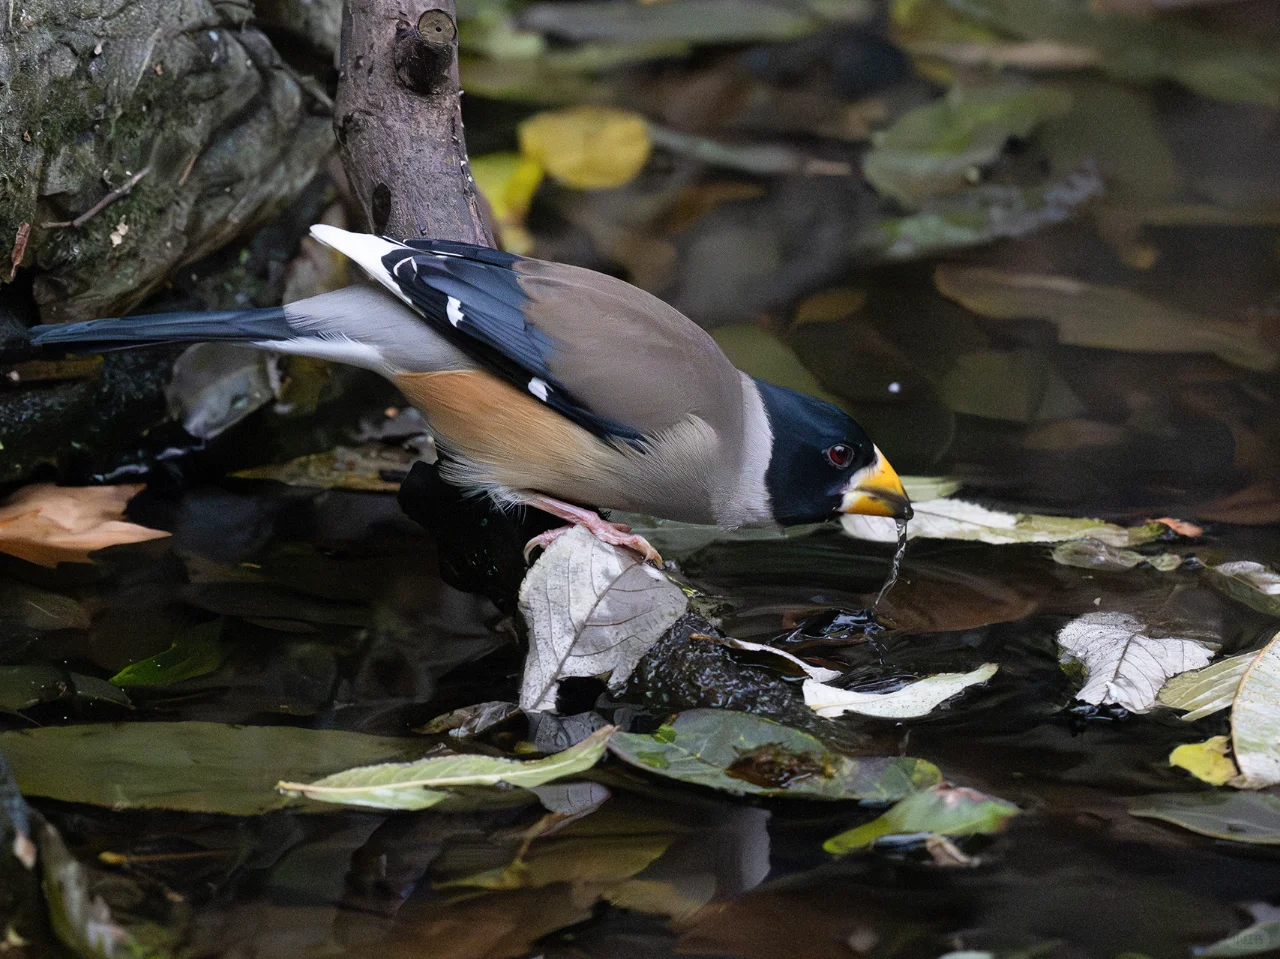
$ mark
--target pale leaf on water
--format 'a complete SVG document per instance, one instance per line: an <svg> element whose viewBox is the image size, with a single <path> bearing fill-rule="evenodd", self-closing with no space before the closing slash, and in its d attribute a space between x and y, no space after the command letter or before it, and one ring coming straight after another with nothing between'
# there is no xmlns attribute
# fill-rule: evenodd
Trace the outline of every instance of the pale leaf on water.
<svg viewBox="0 0 1280 959"><path fill-rule="evenodd" d="M1271 616L1280 616L1280 574L1259 563L1248 561L1234 561L1207 568L1206 574L1211 584L1231 597L1255 610Z"/></svg>
<svg viewBox="0 0 1280 959"><path fill-rule="evenodd" d="M123 520L125 506L143 487L139 485L83 487L60 487L47 484L25 486L12 495L0 509L0 551L50 568L61 562L89 563L93 551L111 546L136 543L169 536L168 532L148 528Z"/></svg>
<svg viewBox="0 0 1280 959"><path fill-rule="evenodd" d="M812 680L805 680L803 691L806 704L822 717L833 718L849 713L888 719L902 719L917 718L927 715L941 704L969 687L989 681L999 669L995 663L987 663L968 673L945 673L929 676L891 693L877 694L845 690Z"/></svg>
<svg viewBox="0 0 1280 959"><path fill-rule="evenodd" d="M975 503L953 499L933 499L913 503L914 516L908 526L908 538L945 539L976 541L997 545L1024 543L1051 543L1092 538L1114 547L1129 547L1153 541L1169 529L1164 523L1153 522L1130 528L1122 527L1096 519L1009 513L987 508ZM845 531L855 538L879 542L895 542L897 537L895 522L892 518L848 514L840 517Z"/></svg>
<svg viewBox="0 0 1280 959"><path fill-rule="evenodd" d="M519 591L519 609L529 628L530 646L522 681L519 705L526 710L555 711L557 686L564 678L607 676L614 688L625 682L640 659L687 608L688 598L663 572L640 561L634 554L601 542L583 527L575 527L551 544L526 575Z"/></svg>
<svg viewBox="0 0 1280 959"><path fill-rule="evenodd" d="M1090 704L1117 704L1132 712L1143 713L1154 707L1158 693L1169 678L1206 665L1211 659L1217 646L1202 639L1173 636L1154 637L1146 634L1148 628L1133 616L1115 611L1084 614L1060 629L1057 639L1063 658L1077 661L1084 666L1085 683L1075 698Z"/></svg>
<svg viewBox="0 0 1280 959"><path fill-rule="evenodd" d="M1242 677L1232 705L1232 748L1241 775L1230 784L1240 788L1263 788L1280 783L1280 640L1279 633L1250 662Z"/></svg>
<svg viewBox="0 0 1280 959"><path fill-rule="evenodd" d="M395 810L417 810L431 807L450 797L450 789L459 787L508 785L531 788L589 769L600 759L616 727L603 727L575 746L542 759L525 761L475 754L461 754L434 756L408 763L390 763L355 768L331 775L312 783L280 782L276 787L283 792L329 803Z"/></svg>
<svg viewBox="0 0 1280 959"><path fill-rule="evenodd" d="M1162 705L1189 711L1180 718L1184 721L1193 721L1230 707L1234 699L1242 677L1258 653L1251 652L1225 658L1204 668L1186 672L1169 679L1160 690L1156 700Z"/></svg>

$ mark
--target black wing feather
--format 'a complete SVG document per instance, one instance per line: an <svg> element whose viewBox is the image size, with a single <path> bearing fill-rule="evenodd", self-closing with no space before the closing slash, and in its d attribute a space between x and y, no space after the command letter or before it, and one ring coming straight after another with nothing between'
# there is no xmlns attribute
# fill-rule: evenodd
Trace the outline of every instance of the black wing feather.
<svg viewBox="0 0 1280 959"><path fill-rule="evenodd" d="M401 249L386 253L381 262L404 295L440 335L499 376L596 435L635 444L645 435L632 427L597 414L575 398L570 390L551 373L548 360L557 347L556 339L529 323L524 309L530 300L519 284L519 275L513 268L522 258L505 252L462 243L425 239L405 240ZM450 297L460 304L451 320L449 306Z"/></svg>

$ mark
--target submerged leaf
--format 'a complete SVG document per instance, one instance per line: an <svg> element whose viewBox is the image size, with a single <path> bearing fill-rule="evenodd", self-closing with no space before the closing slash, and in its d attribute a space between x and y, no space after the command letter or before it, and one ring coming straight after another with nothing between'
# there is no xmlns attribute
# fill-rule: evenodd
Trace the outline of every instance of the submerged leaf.
<svg viewBox="0 0 1280 959"><path fill-rule="evenodd" d="M863 159L863 173L878 191L913 209L925 198L959 192L974 182L976 172L996 161L1011 137L1025 138L1045 120L1065 114L1071 108L1072 96L1061 88L1005 82L977 88L956 88L936 102L907 111L887 130L875 137L875 146Z"/></svg>
<svg viewBox="0 0 1280 959"><path fill-rule="evenodd" d="M414 762L384 764L349 769L310 783L280 781L276 787L284 792L330 803L393 810L417 810L431 807L450 797L449 789L468 786L495 786L501 784L530 788L590 769L600 759L615 728L611 726L600 729L573 747L539 760L524 761L474 754L431 756Z"/></svg>
<svg viewBox="0 0 1280 959"><path fill-rule="evenodd" d="M1243 674L1233 702L1231 719L1232 747L1241 776L1231 784L1240 788L1262 788L1280 784L1280 632L1252 660Z"/></svg>
<svg viewBox="0 0 1280 959"><path fill-rule="evenodd" d="M199 439L212 439L278 397L280 382L277 355L223 342L206 342L189 347L175 360L172 379L165 392L171 414L189 434Z"/></svg>
<svg viewBox="0 0 1280 959"><path fill-rule="evenodd" d="M634 179L647 162L652 146L646 120L637 114L615 108L594 106L579 106L539 113L519 125L519 140L522 154L541 165L549 175L567 186L582 189L602 189L622 186Z"/></svg>
<svg viewBox="0 0 1280 959"><path fill-rule="evenodd" d="M1207 569L1206 573L1211 584L1228 595L1251 608L1268 615L1280 617L1280 574L1259 563L1246 561L1224 563Z"/></svg>
<svg viewBox="0 0 1280 959"><path fill-rule="evenodd" d="M973 789L939 786L905 797L878 818L828 839L823 847L829 854L842 855L866 847L883 836L899 834L930 833L947 836L962 836L999 833L1008 820L1020 812L1016 805L981 793Z"/></svg>
<svg viewBox="0 0 1280 959"><path fill-rule="evenodd" d="M944 702L971 686L989 681L999 669L995 663L988 663L968 673L945 673L929 676L890 693L874 694L841 689L812 680L806 680L803 690L805 702L822 717L833 718L850 713L887 719L905 719L926 716Z"/></svg>
<svg viewBox="0 0 1280 959"><path fill-rule="evenodd" d="M1126 547L1151 542L1166 532L1168 527L1158 521L1126 529L1101 520L1032 514L1012 514L986 508L974 503L953 499L936 499L913 503L915 515L908 527L908 538L974 540L996 545L1022 543L1051 543L1092 538L1109 546ZM856 538L880 542L896 542L897 532L894 520L884 517L850 515L842 516L842 525L847 533Z"/></svg>
<svg viewBox="0 0 1280 959"><path fill-rule="evenodd" d="M1168 757L1170 765L1184 769L1202 781L1214 786L1222 786L1234 778L1238 773L1236 766L1230 757L1229 740L1227 736L1214 736L1203 742L1183 744L1173 749Z"/></svg>
<svg viewBox="0 0 1280 959"><path fill-rule="evenodd" d="M1179 555L1167 553L1151 556L1144 555L1132 550L1118 548L1094 538L1066 541L1054 548L1052 555L1054 561L1062 565L1101 571L1119 571L1132 569L1147 562L1151 567L1164 572L1171 571L1181 566L1183 559Z"/></svg>
<svg viewBox="0 0 1280 959"><path fill-rule="evenodd" d="M640 561L634 554L601 542L583 527L575 527L554 541L525 576L519 592L520 611L530 630L530 646L521 686L520 706L526 710L555 711L558 682L568 677L608 676L613 687L625 682L640 659L687 608L688 598L663 572Z"/></svg>
<svg viewBox="0 0 1280 959"><path fill-rule="evenodd" d="M72 672L67 672L49 663L38 662L15 666L0 666L0 710L16 712L41 704L62 700L72 700L108 702L128 708L133 707L129 697L119 689L104 680Z"/></svg>
<svg viewBox="0 0 1280 959"><path fill-rule="evenodd" d="M1146 353L1209 353L1245 369L1262 372L1274 370L1280 363L1280 354L1254 327L1197 314L1147 297L1124 288L1091 284L1065 276L1013 272L981 267L942 265L934 271L938 291L981 316L999 320L1045 319L1057 325L1059 341L1065 345Z"/></svg>
<svg viewBox="0 0 1280 959"><path fill-rule="evenodd" d="M1090 704L1114 703L1136 713L1148 712L1155 704L1157 693L1169 678L1209 663L1217 646L1200 639L1174 636L1154 637L1145 634L1146 627L1134 617L1124 613L1100 612L1085 614L1070 622L1059 631L1057 640L1064 658L1077 661L1084 666L1085 682L1075 698Z"/></svg>
<svg viewBox="0 0 1280 959"><path fill-rule="evenodd" d="M940 782L939 772L931 763L906 757L873 757L854 759L832 751L810 735L751 714L712 709L696 709L683 712L652 734L615 733L609 751L629 764L659 776L734 793L830 800L851 799L882 801L895 800Z"/></svg>
<svg viewBox="0 0 1280 959"><path fill-rule="evenodd" d="M393 492L398 491L405 475L421 457L406 448L376 443L370 443L351 447L338 447L328 452L302 456L284 463L272 464L236 471L232 475L238 478L274 480L292 486L308 488L341 489L376 492Z"/></svg>
<svg viewBox="0 0 1280 959"><path fill-rule="evenodd" d="M1258 653L1246 653L1223 659L1204 668L1183 673L1168 680L1159 692L1157 699L1160 704L1189 711L1180 718L1184 721L1193 721L1230 707L1235 697L1244 673L1256 657Z"/></svg>
<svg viewBox="0 0 1280 959"><path fill-rule="evenodd" d="M168 532L146 528L121 519L125 506L143 487L139 485L88 487L61 487L39 484L22 488L0 507L0 551L50 568L61 562L88 563L93 551L117 545L136 543L169 536Z"/></svg>
<svg viewBox="0 0 1280 959"><path fill-rule="evenodd" d="M1193 954L1199 959L1224 959L1268 953L1272 953L1280 949L1280 920L1269 920L1256 923L1241 931L1208 946L1195 949Z"/></svg>
<svg viewBox="0 0 1280 959"><path fill-rule="evenodd" d="M137 955L138 945L128 931L116 922L108 905L102 898L93 894L89 887L89 878L83 866L71 855L59 833L51 824L41 818L36 831L44 892L48 905L50 925L58 939L75 955L84 959L114 959L118 957Z"/></svg>
<svg viewBox="0 0 1280 959"><path fill-rule="evenodd" d="M110 682L120 687L153 686L167 685L213 672L221 666L226 657L227 649L221 638L222 620L218 619L195 627L175 641L169 649L126 667L111 678Z"/></svg>
<svg viewBox="0 0 1280 959"><path fill-rule="evenodd" d="M1219 839L1262 845L1280 845L1280 797L1264 793L1225 791L1218 790L1185 794L1160 794L1143 798L1135 807L1129 810L1131 815L1165 821L1197 833Z"/></svg>
<svg viewBox="0 0 1280 959"><path fill-rule="evenodd" d="M59 725L0 734L0 753L4 754L24 795L124 809L163 809L251 816L290 805L290 800L274 791L280 776L306 780L359 764L407 760L422 755L423 745L421 738L388 738L341 731L304 729L286 726L234 726L200 722Z"/></svg>

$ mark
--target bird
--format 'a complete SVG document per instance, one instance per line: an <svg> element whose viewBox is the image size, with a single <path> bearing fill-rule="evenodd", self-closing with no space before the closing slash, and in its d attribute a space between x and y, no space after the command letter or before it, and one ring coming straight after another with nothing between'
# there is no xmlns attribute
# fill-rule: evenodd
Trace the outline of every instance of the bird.
<svg viewBox="0 0 1280 959"><path fill-rule="evenodd" d="M752 377L736 368L707 332L663 300L618 278L587 269L455 241L420 238L399 240L322 225L312 226L311 236L355 262L373 280L272 308L151 314L32 327L33 345L80 354L154 343L218 341L360 366L386 376L425 416L442 456L442 477L467 492L490 496L500 507L534 507L571 524L531 539L525 555L578 524L602 541L630 549L660 565L661 557L646 540L597 512L614 510L725 528L819 523L848 513L910 519L911 507L898 475L865 431L841 408L812 396Z"/></svg>

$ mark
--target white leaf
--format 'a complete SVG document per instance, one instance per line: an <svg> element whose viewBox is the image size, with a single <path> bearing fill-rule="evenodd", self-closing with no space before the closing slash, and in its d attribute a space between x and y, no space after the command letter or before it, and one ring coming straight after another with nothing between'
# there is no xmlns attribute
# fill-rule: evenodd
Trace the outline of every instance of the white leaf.
<svg viewBox="0 0 1280 959"><path fill-rule="evenodd" d="M1208 568L1207 572L1210 583L1223 591L1233 598L1258 611L1271 616L1280 616L1280 574L1259 563L1247 561L1235 561Z"/></svg>
<svg viewBox="0 0 1280 959"><path fill-rule="evenodd" d="M1226 658L1201 669L1190 671L1171 678L1161 689L1157 697L1160 704L1189 711L1180 719L1190 722L1230 707L1239 688L1242 677L1256 656L1256 651Z"/></svg>
<svg viewBox="0 0 1280 959"><path fill-rule="evenodd" d="M987 663L968 673L943 673L927 677L891 693L875 694L844 690L807 679L803 686L804 701L822 717L833 718L850 712L887 719L907 719L925 716L943 702L970 686L986 682L998 671L998 665Z"/></svg>
<svg viewBox="0 0 1280 959"><path fill-rule="evenodd" d="M1155 705L1158 692L1170 677L1208 664L1218 646L1199 639L1183 637L1152 637L1145 634L1146 627L1134 617L1123 613L1102 612L1083 615L1064 626L1056 639L1066 657L1079 661L1084 667L1086 682L1075 698L1096 705L1113 702L1135 713L1146 713Z"/></svg>
<svg viewBox="0 0 1280 959"><path fill-rule="evenodd" d="M624 683L642 656L687 609L688 597L659 570L639 561L635 555L599 541L584 527L575 527L552 543L526 575L519 592L519 608L530 630L530 646L521 687L520 705L523 709L555 712L556 687L563 678L609 676L611 687Z"/></svg>
<svg viewBox="0 0 1280 959"><path fill-rule="evenodd" d="M1280 640L1279 632L1252 660L1241 679L1232 707L1232 746L1241 776L1230 784L1242 788L1262 788L1280 783Z"/></svg>
<svg viewBox="0 0 1280 959"><path fill-rule="evenodd" d="M821 683L825 683L835 679L842 675L840 671L812 665L790 653L767 645L729 637L722 639L716 639L715 641L730 648L775 655L788 661L801 669L811 679Z"/></svg>
<svg viewBox="0 0 1280 959"><path fill-rule="evenodd" d="M245 418L262 406L277 398L279 387L278 356L268 352L248 349L228 343L199 343L184 351L174 363L172 378L165 391L170 412L193 437L211 439Z"/></svg>
<svg viewBox="0 0 1280 959"><path fill-rule="evenodd" d="M1016 514L992 510L975 503L953 499L932 499L913 503L914 517L908 526L908 538L950 539L976 541L998 545L1021 543L1052 543L1091 537L1113 547L1127 547L1153 541L1169 528L1158 521L1131 528L1120 527L1101 520L1033 514ZM892 518L847 514L841 518L845 532L856 538L879 542L897 542L896 523Z"/></svg>

